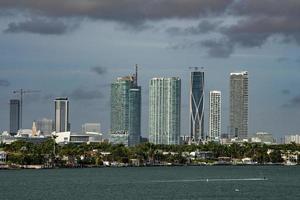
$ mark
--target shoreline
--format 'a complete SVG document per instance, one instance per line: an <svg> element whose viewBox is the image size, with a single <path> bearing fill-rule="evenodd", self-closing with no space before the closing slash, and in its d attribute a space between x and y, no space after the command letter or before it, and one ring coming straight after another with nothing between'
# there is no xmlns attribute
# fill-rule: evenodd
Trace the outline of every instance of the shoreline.
<svg viewBox="0 0 300 200"><path fill-rule="evenodd" d="M288 165L281 163L273 163L271 164L210 164L204 165L206 164L190 165L147 165L135 166L131 165L121 166L87 166L59 167L46 167L42 165L23 165L17 166L19 165L12 166L4 165L0 166L0 170L42 170L61 169L79 169L100 168L148 168L163 167L167 168L174 167L219 167L224 166L245 167L249 167L274 166L280 166L287 167L296 166L300 166L299 164L293 165Z"/></svg>

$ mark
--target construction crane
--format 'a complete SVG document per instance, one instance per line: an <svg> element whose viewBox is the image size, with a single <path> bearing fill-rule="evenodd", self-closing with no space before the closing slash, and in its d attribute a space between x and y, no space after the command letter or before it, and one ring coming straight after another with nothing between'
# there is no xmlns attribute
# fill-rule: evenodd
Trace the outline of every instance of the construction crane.
<svg viewBox="0 0 300 200"><path fill-rule="evenodd" d="M14 94L20 94L20 129L22 129L22 122L23 116L22 118L23 112L23 96L24 94L33 93L37 93L41 91L37 90L28 90L21 89L13 91Z"/></svg>

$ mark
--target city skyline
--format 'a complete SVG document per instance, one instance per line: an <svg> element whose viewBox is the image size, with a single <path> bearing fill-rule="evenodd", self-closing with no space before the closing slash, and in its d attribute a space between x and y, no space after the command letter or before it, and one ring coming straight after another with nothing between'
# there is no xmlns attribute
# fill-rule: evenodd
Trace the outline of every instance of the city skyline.
<svg viewBox="0 0 300 200"><path fill-rule="evenodd" d="M222 132L228 132L229 120L228 74L235 71L247 70L251 75L251 83L249 105L256 105L249 108L249 135L259 131L271 132L279 138L286 134L299 132L300 105L299 78L299 44L300 28L298 24L299 2L294 0L281 1L275 0L250 0L236 1L202 0L174 1L170 0L158 1L130 1L120 5L119 1L69 1L65 0L57 1L44 0L43 4L33 1L22 4L15 0L4 0L0 7L0 42L1 46L0 61L0 131L9 130L9 99L20 98L12 92L21 88L41 90L41 93L24 95L24 128L31 127L33 120L44 118L54 118L53 98L67 95L72 103L71 121L73 130L81 130L81 124L87 122L101 122L104 133L110 129L109 85L116 77L131 73L129 67L139 62L141 75L139 81L143 87L142 96L148 93L148 81L153 77L163 76L167 77L178 76L182 78L182 130L189 130L189 67L197 66L205 68L206 92L217 89L223 92L223 123ZM144 98L142 102L142 130L148 130L147 119L148 99ZM208 133L208 118L204 118L205 133ZM206 103L205 114L209 111ZM207 94L204 102L208 102Z"/></svg>

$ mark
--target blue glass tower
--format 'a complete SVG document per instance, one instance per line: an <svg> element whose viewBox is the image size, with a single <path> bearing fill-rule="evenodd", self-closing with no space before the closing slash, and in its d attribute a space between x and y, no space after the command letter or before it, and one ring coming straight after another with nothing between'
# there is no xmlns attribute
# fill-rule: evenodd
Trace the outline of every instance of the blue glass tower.
<svg viewBox="0 0 300 200"><path fill-rule="evenodd" d="M191 72L190 77L190 137L191 141L197 143L200 141L205 139L204 130L204 72L198 71L193 71L195 72Z"/></svg>

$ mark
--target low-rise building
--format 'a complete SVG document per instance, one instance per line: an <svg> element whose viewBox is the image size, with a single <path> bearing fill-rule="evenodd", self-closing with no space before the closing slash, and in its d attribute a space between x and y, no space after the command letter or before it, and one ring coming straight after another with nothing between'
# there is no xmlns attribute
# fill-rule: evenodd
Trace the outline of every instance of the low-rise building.
<svg viewBox="0 0 300 200"><path fill-rule="evenodd" d="M75 143L79 144L84 143L95 143L102 142L102 134L98 133L97 135L96 133L90 134L81 134L69 132L55 132L53 133L52 133L55 138L56 143L61 144Z"/></svg>
<svg viewBox="0 0 300 200"><path fill-rule="evenodd" d="M271 133L263 132L258 132L254 135L255 136L251 138L251 142L254 143L272 144L275 144L276 142L276 141Z"/></svg>
<svg viewBox="0 0 300 200"><path fill-rule="evenodd" d="M128 133L126 132L122 132L118 133L111 133L110 136L110 140L109 138L110 143L115 144L125 144L123 145L128 146Z"/></svg>
<svg viewBox="0 0 300 200"><path fill-rule="evenodd" d="M289 135L285 136L284 143L287 144L293 143L300 144L300 134L297 134L293 135Z"/></svg>

